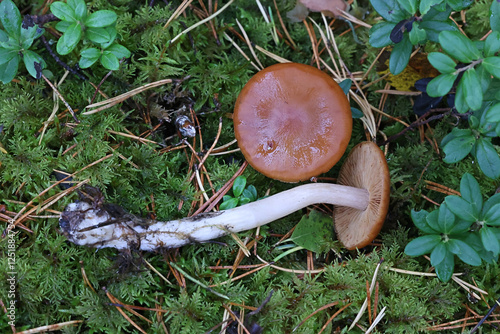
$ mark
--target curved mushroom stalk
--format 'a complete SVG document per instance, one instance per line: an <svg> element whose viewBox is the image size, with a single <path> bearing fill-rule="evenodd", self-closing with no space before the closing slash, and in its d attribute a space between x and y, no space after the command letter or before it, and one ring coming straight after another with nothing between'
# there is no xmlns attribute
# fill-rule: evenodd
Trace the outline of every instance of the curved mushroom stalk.
<svg viewBox="0 0 500 334"><path fill-rule="evenodd" d="M317 183L299 186L249 204L220 212L201 214L193 217L165 222L145 219L127 213L115 205L105 204L97 208L92 207L88 202L77 202L69 204L61 215L60 226L63 232L70 241L78 245L84 245L98 248L113 247L121 250L133 248L146 251L151 251L161 248L173 248L192 243L199 243L218 238L232 232L240 232L264 225L312 204L325 203L341 206L346 206L363 211L369 206L369 195L368 190L338 185Z"/></svg>

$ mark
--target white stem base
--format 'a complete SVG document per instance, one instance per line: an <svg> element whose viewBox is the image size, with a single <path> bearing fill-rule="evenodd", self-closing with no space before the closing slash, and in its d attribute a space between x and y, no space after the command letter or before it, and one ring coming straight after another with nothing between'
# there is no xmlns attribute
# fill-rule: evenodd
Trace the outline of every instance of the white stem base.
<svg viewBox="0 0 500 334"><path fill-rule="evenodd" d="M204 242L224 236L231 232L240 232L264 225L310 205L322 203L351 207L361 210L366 210L368 203L369 195L367 190L332 184L315 183L300 186L242 206L227 210L214 213L203 214L188 218L164 222L142 219L129 214L119 217L115 217L103 208L94 209L87 203L83 202L71 203L61 215L60 224L62 230L69 240L78 245L85 245L99 248L112 247L119 249L125 249L134 248L147 251L151 251L161 248L175 248L191 243Z"/></svg>

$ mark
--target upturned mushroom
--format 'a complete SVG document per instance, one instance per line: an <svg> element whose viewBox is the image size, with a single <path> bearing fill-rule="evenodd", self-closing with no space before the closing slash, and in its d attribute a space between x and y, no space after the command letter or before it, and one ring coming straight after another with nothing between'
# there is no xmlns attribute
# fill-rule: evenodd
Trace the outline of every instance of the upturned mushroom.
<svg viewBox="0 0 500 334"><path fill-rule="evenodd" d="M151 251L163 248L173 248L192 243L199 243L218 238L232 232L238 232L264 225L310 205L320 203L332 204L336 206L336 228L340 241L349 249L364 247L378 234L388 210L389 196L389 173L384 155L375 143L367 142L356 146L347 158L338 180L344 185L318 183L302 185L243 206L219 212L202 214L188 218L164 222L141 218L125 212L120 207L110 204L94 204L83 201L69 204L61 215L59 223L63 233L72 243L99 248L112 247L119 249L135 249Z"/></svg>
<svg viewBox="0 0 500 334"><path fill-rule="evenodd" d="M294 182L303 181L328 171L338 162L344 153L350 140L352 128L352 117L349 101L340 86L327 74L311 66L297 63L286 63L272 65L257 73L249 80L240 93L235 104L233 117L235 136L242 153L250 165L265 176L285 182Z"/></svg>

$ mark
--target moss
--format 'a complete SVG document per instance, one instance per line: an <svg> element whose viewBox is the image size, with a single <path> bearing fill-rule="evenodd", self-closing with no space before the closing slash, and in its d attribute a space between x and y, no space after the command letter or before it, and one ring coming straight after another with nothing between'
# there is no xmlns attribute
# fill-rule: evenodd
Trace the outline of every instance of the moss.
<svg viewBox="0 0 500 334"><path fill-rule="evenodd" d="M425 179L457 190L462 173L468 172L478 179L484 194L492 195L498 184L484 177L470 158L450 166L442 162L442 152L438 152L416 131L410 131L389 144L387 156L392 180L391 209L381 236L382 246L357 253L340 249L313 258L314 268L327 267L321 274L292 274L269 266L228 284L214 286L213 290L228 296L228 301L188 279L177 281L168 264L172 261L204 285L218 285L248 270L210 269L209 266L232 266L240 248L230 236L213 243L191 245L175 250L141 254L133 253L123 255L112 249L95 250L71 245L58 231L57 212L43 212L39 215L53 214L54 218L40 218L23 222L33 233L21 230L16 237L17 302L16 325L19 330L74 320L84 320L82 324L62 330L67 333L132 332L137 331L111 303L103 288L125 304L165 310L161 316L150 309L138 311L153 323L126 313L149 333L163 333L163 325L172 333L202 333L222 324L225 306L241 312L242 306L258 308L273 290L272 296L257 314L245 318L274 333L290 333L307 315L337 300L337 305L319 312L298 327L297 333L318 332L332 314L348 303L352 303L329 324L325 332L346 332L366 297L366 285L380 260L384 259L377 280L379 284L378 312L387 305L387 314L377 328L380 333L417 333L430 326L463 317L466 293L454 284L392 272L389 267L418 271L430 270L427 260L408 258L403 252L406 242L418 234L408 216L411 209L434 209L423 195L439 203L445 195L426 188ZM133 52L133 56L107 78L108 71L98 66L86 71L89 82L70 75L57 87L65 99L77 112L80 123L76 123L60 101L56 120L49 124L42 138L41 129L52 113L56 100L46 82L29 80L25 72L0 90L0 142L7 153L0 152L0 198L8 211L17 212L55 181L53 170L80 172L72 178L75 182L85 180L101 189L106 201L119 204L133 213L145 216L153 213L162 220L183 217L194 211L190 204L201 196L190 179L191 151L176 148L182 145L172 125L151 117L151 110L155 104L171 112L184 107L193 109L199 121L203 144L196 138L196 151L207 150L216 138L220 118L223 126L216 147L230 142L234 137L230 115L239 90L256 71L221 34L226 31L249 56L249 48L230 31L238 19L254 43L284 58L307 64L313 59L309 36L303 24L286 22L285 13L293 7L295 1L276 1L288 30L297 46L294 50L281 40L276 46L269 28L254 3L237 1L214 20L220 43L214 37L209 25L201 25L173 44L169 43L176 35L199 20L192 8L163 28L176 7L157 0L152 8L146 3L127 0L96 0L88 3L92 10L109 9L117 11L120 42ZM257 252L265 261L272 261L281 251L274 247L279 239L298 223L303 213L297 212L261 229L262 240L258 241ZM350 71L366 71L380 50L355 43L349 31L335 40ZM244 158L239 151L225 156L207 158L202 176L209 176L216 191L239 169ZM80 114L88 104L119 95L146 84L165 78L187 79L180 83L153 88L108 109L89 115ZM457 270L465 270L467 282L473 279L492 296L500 294L498 263L473 268L457 264ZM389 96L383 111L408 123L415 121L409 97ZM295 186L270 180L249 167L244 171L249 183L255 185L260 196L269 190L272 194ZM482 15L485 1L478 1L467 11L468 25L464 28L473 36L483 36L487 27ZM0 239L0 300L7 302L8 280L7 239ZM454 126L455 119L444 118L429 124L426 134L438 143ZM307 251L303 250L287 256L276 263L279 267L307 270ZM65 71L37 44L52 73L51 82L59 82ZM403 126L383 116L379 128L388 136L399 134ZM382 80L365 91L369 102L378 108L381 94L375 92L387 83ZM355 120L350 148L366 137L361 121ZM154 129L149 138L160 145L144 143L116 133L142 134ZM78 197L74 193L57 201L52 208L60 211ZM44 4L18 1L24 12L37 13ZM36 207L61 191L56 187L33 202ZM142 263L146 259L173 284L167 283ZM488 307L482 302L467 305L480 314L487 312ZM336 36L348 30L348 26L339 20L334 25ZM368 39L368 29L357 28L357 37L365 44ZM242 258L241 265L260 264L254 255ZM264 67L276 62L258 52ZM79 58L74 54L63 59L73 67ZM374 68L366 80L373 81L380 76ZM336 177L340 166L335 166L325 177ZM1 316L0 332L11 329ZM359 323L365 329L369 325L366 313ZM82 268L86 274L93 290L83 281ZM372 13L365 20L373 25L376 14ZM322 22L320 15L314 12L311 16L316 22ZM252 232L241 232L240 237L252 236ZM98 94L93 87L102 80Z"/></svg>

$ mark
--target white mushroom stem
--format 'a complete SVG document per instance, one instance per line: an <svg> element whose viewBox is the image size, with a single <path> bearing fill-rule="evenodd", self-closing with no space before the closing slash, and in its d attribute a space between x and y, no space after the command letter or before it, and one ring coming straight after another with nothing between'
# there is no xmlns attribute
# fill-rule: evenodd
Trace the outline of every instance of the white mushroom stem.
<svg viewBox="0 0 500 334"><path fill-rule="evenodd" d="M125 249L134 248L147 251L155 250L163 247L168 248L179 247L191 243L204 242L221 237L230 233L243 231L267 224L312 204L324 203L350 207L360 210L364 210L368 207L369 195L367 190L342 185L315 183L300 186L242 206L227 210L199 215L187 218L165 222L143 219L124 212L116 206L111 205L94 208L86 202L71 203L61 215L60 222L61 229L70 241L78 245L85 245L99 248L112 247L119 249Z"/></svg>

